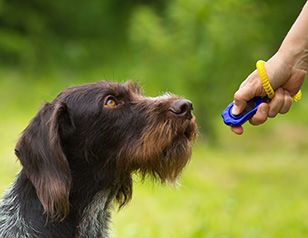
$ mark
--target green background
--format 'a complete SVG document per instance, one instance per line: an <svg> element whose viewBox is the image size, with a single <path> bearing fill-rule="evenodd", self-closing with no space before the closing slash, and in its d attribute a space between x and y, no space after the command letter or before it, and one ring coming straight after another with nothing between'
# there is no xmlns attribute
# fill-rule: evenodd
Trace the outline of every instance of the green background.
<svg viewBox="0 0 308 238"><path fill-rule="evenodd" d="M289 113L270 120L264 125L256 127L245 125L245 134L239 137L231 133L221 120L220 113L231 100L239 85L254 68L258 59L267 59L276 52L281 42L299 13L305 1L273 0L172 0L168 1L132 0L122 1L118 0L64 1L13 0L9 1L0 0L0 192L4 191L12 182L20 167L14 155L14 146L20 134L43 102L52 100L64 87L101 80L125 81L132 78L141 85L146 95L155 96L169 91L192 100L200 131L200 136L194 148L192 161L184 171L178 186L164 186L148 181L142 184L139 178L135 177L133 200L119 212L114 208L111 237L139 238L174 237L218 238L235 237L308 237L308 165L307 156L308 148L307 135L308 129L307 86L303 86L303 99L292 107Z"/></svg>

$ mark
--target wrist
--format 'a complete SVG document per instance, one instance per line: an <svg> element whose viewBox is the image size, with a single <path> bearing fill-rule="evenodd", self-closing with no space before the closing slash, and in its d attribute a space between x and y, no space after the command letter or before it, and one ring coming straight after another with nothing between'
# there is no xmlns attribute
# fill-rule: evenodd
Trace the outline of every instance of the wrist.
<svg viewBox="0 0 308 238"><path fill-rule="evenodd" d="M286 57L287 62L292 65L296 69L303 70L307 71L308 65L308 26L307 28L308 20L308 3L307 1L301 12L289 31L287 35L283 41L279 50L279 51L283 52Z"/></svg>
<svg viewBox="0 0 308 238"><path fill-rule="evenodd" d="M288 39L288 41L284 42L283 43L277 53L282 60L291 67L293 68L307 71L308 67L308 37L307 37L303 39Z"/></svg>

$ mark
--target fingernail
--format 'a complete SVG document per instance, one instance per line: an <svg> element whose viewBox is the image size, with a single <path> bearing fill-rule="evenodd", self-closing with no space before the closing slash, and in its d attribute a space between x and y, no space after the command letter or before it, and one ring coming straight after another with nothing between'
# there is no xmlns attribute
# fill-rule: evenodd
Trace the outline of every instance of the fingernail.
<svg viewBox="0 0 308 238"><path fill-rule="evenodd" d="M239 110L237 106L235 105L232 107L232 111L231 111L233 115L238 115L239 114Z"/></svg>
<svg viewBox="0 0 308 238"><path fill-rule="evenodd" d="M261 112L264 114L268 114L268 108L266 107L264 108L262 108Z"/></svg>

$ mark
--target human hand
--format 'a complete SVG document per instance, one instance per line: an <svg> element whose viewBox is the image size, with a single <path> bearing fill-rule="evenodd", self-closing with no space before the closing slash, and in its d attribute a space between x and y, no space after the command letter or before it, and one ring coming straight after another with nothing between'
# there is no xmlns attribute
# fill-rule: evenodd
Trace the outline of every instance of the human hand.
<svg viewBox="0 0 308 238"><path fill-rule="evenodd" d="M258 125L264 123L268 117L274 118L278 113L282 114L288 112L292 104L292 98L299 90L304 80L306 74L305 70L297 68L289 64L284 59L284 55L278 51L270 60L265 63L265 67L270 83L275 91L275 95L269 103L261 103L256 113L249 121L253 125ZM236 115L242 112L246 106L247 102L256 96L267 96L264 90L260 79L256 70L254 70L241 85L238 91L234 95L234 105L232 113ZM232 131L237 134L243 134L243 126L238 127L231 127Z"/></svg>

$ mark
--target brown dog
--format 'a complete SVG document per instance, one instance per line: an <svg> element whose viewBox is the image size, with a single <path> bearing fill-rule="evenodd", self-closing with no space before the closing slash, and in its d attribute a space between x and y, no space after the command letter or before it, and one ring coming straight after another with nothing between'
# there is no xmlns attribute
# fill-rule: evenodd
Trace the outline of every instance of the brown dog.
<svg viewBox="0 0 308 238"><path fill-rule="evenodd" d="M55 98L53 102L44 105L25 130L16 147L16 154L23 167L14 184L3 200L0 209L0 237L6 238L19 237L61 238L80 237L108 237L108 224L111 202L115 199L121 207L132 197L132 173L140 172L143 177L149 175L163 182L168 181L175 181L178 176L190 158L192 143L196 135L196 126L194 118L191 113L192 105L190 101L168 94L154 98L146 97L141 94L139 88L132 82L120 84L104 81L96 83L66 89Z"/></svg>

